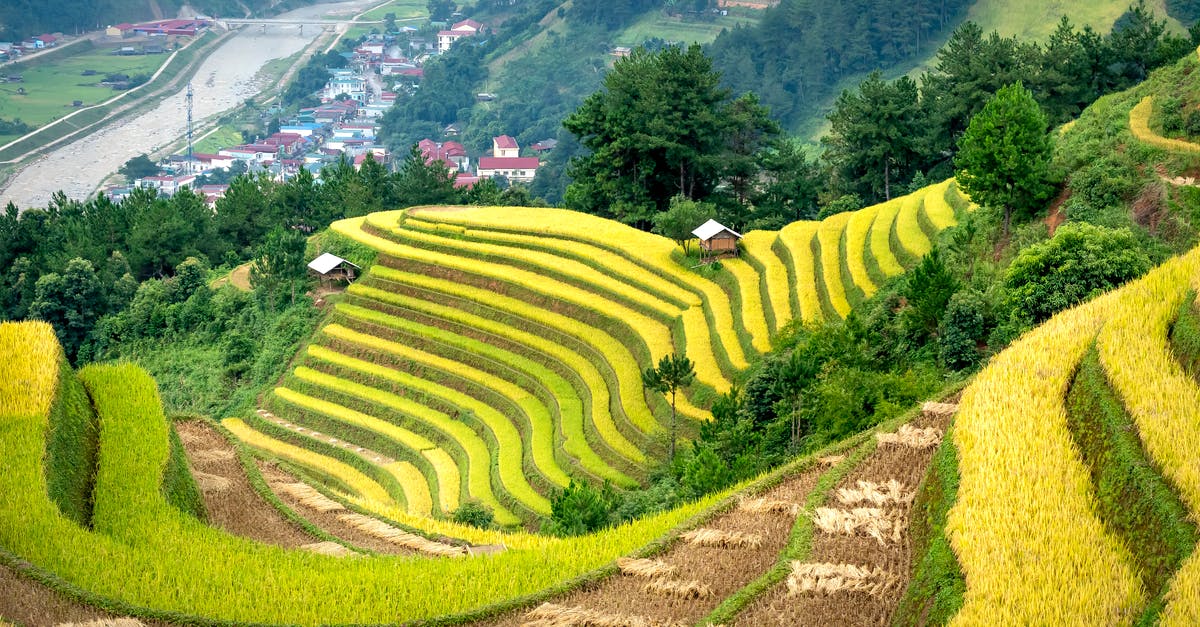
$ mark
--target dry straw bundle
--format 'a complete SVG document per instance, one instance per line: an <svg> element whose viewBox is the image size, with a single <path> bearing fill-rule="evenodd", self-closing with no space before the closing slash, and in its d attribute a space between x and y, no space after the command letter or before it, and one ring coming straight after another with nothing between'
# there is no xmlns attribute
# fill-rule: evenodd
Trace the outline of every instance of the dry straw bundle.
<svg viewBox="0 0 1200 627"><path fill-rule="evenodd" d="M630 558L622 557L617 560L617 564L621 572L626 575L648 578L654 578L670 576L676 573L676 568L660 560L655 560L639 558Z"/></svg>
<svg viewBox="0 0 1200 627"><path fill-rule="evenodd" d="M338 557L343 557L354 553L344 546L334 542L328 541L324 542L319 542L302 545L300 548L304 550L323 555Z"/></svg>
<svg viewBox="0 0 1200 627"><path fill-rule="evenodd" d="M465 548L432 541L428 539L397 528L370 517L354 513L346 513L338 516L339 520L368 534L396 545L430 555L452 557L461 557L466 555Z"/></svg>
<svg viewBox="0 0 1200 627"><path fill-rule="evenodd" d="M826 466L831 467L836 465L840 463L845 459L845 455L831 455L818 458L818 462Z"/></svg>
<svg viewBox="0 0 1200 627"><path fill-rule="evenodd" d="M896 433L884 433L876 434L876 438L879 444L891 444L921 449L937 445L941 440L942 435L940 430L934 427L926 428L917 428L906 424L899 427Z"/></svg>
<svg viewBox="0 0 1200 627"><path fill-rule="evenodd" d="M747 548L756 549L760 547L763 539L759 535L733 531L729 532L717 529L701 528L686 533L681 536L683 540L693 545L726 548Z"/></svg>
<svg viewBox="0 0 1200 627"><path fill-rule="evenodd" d="M902 534L906 526L905 521L900 517L881 508L856 508L848 510L829 508L818 508L813 515L814 526L828 534L855 535L861 533L877 540L880 544L897 543L902 539Z"/></svg>
<svg viewBox="0 0 1200 627"><path fill-rule="evenodd" d="M881 595L896 584L896 577L880 567L859 566L848 564L816 563L806 563L792 561L791 572L787 580L788 594L792 595L808 593L829 594L840 592L864 592L876 596Z"/></svg>
<svg viewBox="0 0 1200 627"><path fill-rule="evenodd" d="M322 513L337 511L343 511L345 507L322 494L314 488L304 483L279 483L273 484L273 488L296 499L304 505Z"/></svg>
<svg viewBox="0 0 1200 627"><path fill-rule="evenodd" d="M941 418L947 418L953 415L958 409L958 405L951 403L944 403L929 401L922 404L922 412L927 416Z"/></svg>
<svg viewBox="0 0 1200 627"><path fill-rule="evenodd" d="M840 502L847 505L854 505L862 503L868 503L876 506L909 503L915 498L915 492L906 492L902 483L894 478L884 483L878 483L859 480L856 488L840 488L837 494Z"/></svg>
<svg viewBox="0 0 1200 627"><path fill-rule="evenodd" d="M219 492L227 490L232 486L232 481L227 478L199 471L193 471L193 476L199 488L205 492Z"/></svg>
<svg viewBox="0 0 1200 627"><path fill-rule="evenodd" d="M710 587L698 581L693 580L685 581L662 579L654 579L643 586L643 591L654 594L678 598L686 600L698 599L711 597L713 593Z"/></svg>
<svg viewBox="0 0 1200 627"><path fill-rule="evenodd" d="M739 505L740 510L751 513L774 513L795 515L799 513L801 507L797 504L788 501L778 500L771 500L764 498L742 500Z"/></svg>
<svg viewBox="0 0 1200 627"><path fill-rule="evenodd" d="M676 624L659 622L644 617L607 613L580 607L569 607L548 603L543 604L526 614L526 620L521 624L525 627L675 627Z"/></svg>

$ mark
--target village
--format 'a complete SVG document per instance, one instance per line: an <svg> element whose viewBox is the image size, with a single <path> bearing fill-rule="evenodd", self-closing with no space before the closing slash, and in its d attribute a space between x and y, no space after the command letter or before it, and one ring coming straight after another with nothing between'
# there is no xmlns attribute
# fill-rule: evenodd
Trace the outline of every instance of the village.
<svg viewBox="0 0 1200 627"><path fill-rule="evenodd" d="M321 104L302 108L278 123L278 130L248 142L220 147L214 152L192 152L190 146L158 162L159 172L103 188L103 192L114 200L121 200L137 188L152 188L169 197L185 186L202 194L211 206L228 190L230 173L264 173L277 182L287 181L304 169L319 181L323 168L344 159L357 169L369 158L391 169L394 155L378 140L380 118L392 107L401 91L411 93L420 88L424 63L464 40L487 34L485 24L465 18L437 31L436 38L420 36L416 28L404 25L391 32L366 34L351 51L344 52L345 67L328 69L330 78L317 95ZM443 163L457 188L469 188L480 180L501 177L509 183L532 183L541 162L540 156L553 148L557 142L549 138L523 149L509 134L493 138L491 150L473 157L457 138L462 130L457 124L445 126L441 137L424 139L417 145L427 164ZM146 25L122 25L116 28L145 32ZM493 94L479 94L481 100Z"/></svg>

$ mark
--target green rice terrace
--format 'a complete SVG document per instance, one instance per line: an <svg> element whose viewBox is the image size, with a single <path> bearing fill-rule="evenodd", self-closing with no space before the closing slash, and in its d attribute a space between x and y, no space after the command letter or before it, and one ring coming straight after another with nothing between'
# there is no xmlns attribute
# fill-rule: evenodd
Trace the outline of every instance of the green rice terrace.
<svg viewBox="0 0 1200 627"><path fill-rule="evenodd" d="M699 273L672 241L604 219L556 209L431 207L378 213L335 223L331 230L377 260L330 310L323 324L255 414L215 422L165 418L154 380L133 365L95 365L71 371L49 327L38 322L0 325L0 352L34 359L4 359L0 374L0 456L7 461L0 491L0 537L5 563L73 599L109 612L171 622L343 624L420 621L439 617L548 624L594 624L600 620L646 620L665 597L663 622L733 619L755 625L761 603L842 574L794 570L792 562L821 547L813 527L837 534L839 510L813 509L836 497L848 505L870 500L906 508L922 478L954 406L931 405L794 462L777 471L668 511L585 536L558 538L534 533L551 512L553 495L575 482L622 487L644 486L651 463L666 456L671 408L664 396L644 391L641 372L664 355L685 352L695 362L696 380L677 401L684 439L692 438L718 395L727 391L787 322L837 319L930 250L930 241L972 206L949 180L879 206L745 237L743 254ZM244 488L263 512L255 525L239 528L199 495ZM863 617L890 615L903 591L890 574L865 573L856 584L877 590ZM456 523L448 515L469 500L491 507L500 528L488 530ZM868 524L880 542L899 541L900 527L884 520L850 522L848 539L868 551L878 540L853 530ZM827 598L794 611L829 611Z"/></svg>

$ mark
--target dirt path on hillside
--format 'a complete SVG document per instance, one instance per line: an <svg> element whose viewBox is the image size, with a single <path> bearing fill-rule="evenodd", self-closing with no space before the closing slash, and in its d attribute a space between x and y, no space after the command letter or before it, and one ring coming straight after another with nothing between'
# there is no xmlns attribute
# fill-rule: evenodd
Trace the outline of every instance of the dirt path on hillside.
<svg viewBox="0 0 1200 627"><path fill-rule="evenodd" d="M824 509L845 512L863 508L875 508L878 517L888 521L880 534L873 538L862 528L831 533L818 527L814 534L812 552L803 565L814 569L850 566L870 572L856 590L822 591L821 586L851 586L854 582L844 576L839 583L830 577L812 576L794 579L797 587L806 585L813 589L792 593L786 580L759 597L737 616L734 624L739 626L778 625L809 625L838 626L887 625L906 589L911 572L911 550L908 524L914 496L938 447L936 443L922 447L893 443L881 442L873 453L859 465L831 492L824 508L817 508L818 518ZM866 483L881 486L893 481L900 485L891 494L902 494L903 498L874 503L857 499ZM912 428L936 430L939 439L949 424L951 414L926 412L910 423Z"/></svg>
<svg viewBox="0 0 1200 627"><path fill-rule="evenodd" d="M176 428L183 443L197 482L203 494L210 524L231 533L265 543L292 548L316 543L317 539L311 536L296 524L286 519L275 507L263 500L251 485L232 445L213 428L199 419L176 423Z"/></svg>
<svg viewBox="0 0 1200 627"><path fill-rule="evenodd" d="M122 627L135 627L142 625L149 627L169 627L168 623L152 621L139 621L108 613L73 600L48 587L34 581L6 566L0 565L0 624L9 621L27 627L51 627L68 623L86 624L92 621L114 621L106 624Z"/></svg>
<svg viewBox="0 0 1200 627"><path fill-rule="evenodd" d="M702 529L723 532L734 546L702 546L680 539L664 554L656 558L675 572L660 579L672 583L658 590L650 588L651 579L625 574L616 574L593 585L551 600L553 604L566 608L580 608L613 616L635 617L647 620L651 624L693 624L708 614L723 600L774 566L790 535L797 514L827 466L818 464L793 476L761 495L766 500L789 504L781 511L755 511L739 506L703 525ZM483 624L501 626L523 625L529 619L529 610L522 610ZM736 546L738 537L748 541L757 540L759 544Z"/></svg>

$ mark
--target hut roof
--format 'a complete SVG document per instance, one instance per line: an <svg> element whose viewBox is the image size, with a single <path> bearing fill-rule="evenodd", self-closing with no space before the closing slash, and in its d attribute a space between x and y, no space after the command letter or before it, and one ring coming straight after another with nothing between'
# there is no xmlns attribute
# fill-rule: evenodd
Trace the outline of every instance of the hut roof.
<svg viewBox="0 0 1200 627"><path fill-rule="evenodd" d="M712 219L710 219L691 233L700 239L706 241L725 230L739 239L742 235Z"/></svg>
<svg viewBox="0 0 1200 627"><path fill-rule="evenodd" d="M328 273L342 264L348 264L356 268L360 268L355 264L335 255L328 253L324 253L308 264L309 268L323 275Z"/></svg>

